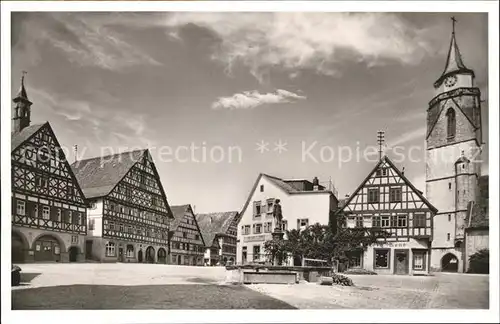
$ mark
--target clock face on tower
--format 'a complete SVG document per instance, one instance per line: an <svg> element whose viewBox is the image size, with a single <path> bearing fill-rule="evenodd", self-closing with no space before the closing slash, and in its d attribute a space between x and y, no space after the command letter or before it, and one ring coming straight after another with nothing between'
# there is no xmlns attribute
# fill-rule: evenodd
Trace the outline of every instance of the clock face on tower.
<svg viewBox="0 0 500 324"><path fill-rule="evenodd" d="M444 81L446 87L450 87L456 84L457 80L457 78L454 74L453 76L450 76L445 79L445 83Z"/></svg>

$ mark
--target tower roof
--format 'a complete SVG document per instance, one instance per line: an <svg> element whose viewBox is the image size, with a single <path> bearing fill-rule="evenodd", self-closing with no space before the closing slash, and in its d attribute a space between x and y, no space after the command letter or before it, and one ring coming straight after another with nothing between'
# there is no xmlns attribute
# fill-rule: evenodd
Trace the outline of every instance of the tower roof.
<svg viewBox="0 0 500 324"><path fill-rule="evenodd" d="M456 40L455 31L455 23L456 21L454 17L452 17L453 26L450 44L449 48L446 62L444 70L442 74L439 78L434 84L436 88L440 86L444 79L449 75L462 72L474 75L473 71L467 68L464 63Z"/></svg>
<svg viewBox="0 0 500 324"><path fill-rule="evenodd" d="M26 72L23 71L23 73L21 79L21 84L18 92L16 96L13 100L15 102L20 101L21 99L29 102L29 101L26 89L24 84L24 80Z"/></svg>

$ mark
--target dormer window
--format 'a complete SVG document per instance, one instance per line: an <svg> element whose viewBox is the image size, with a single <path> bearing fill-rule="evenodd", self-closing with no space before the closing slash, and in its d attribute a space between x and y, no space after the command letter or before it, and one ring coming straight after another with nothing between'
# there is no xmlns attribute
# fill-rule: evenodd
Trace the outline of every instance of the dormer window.
<svg viewBox="0 0 500 324"><path fill-rule="evenodd" d="M455 137L456 129L456 118L454 109L450 108L447 111L446 115L447 121L447 139L452 139Z"/></svg>

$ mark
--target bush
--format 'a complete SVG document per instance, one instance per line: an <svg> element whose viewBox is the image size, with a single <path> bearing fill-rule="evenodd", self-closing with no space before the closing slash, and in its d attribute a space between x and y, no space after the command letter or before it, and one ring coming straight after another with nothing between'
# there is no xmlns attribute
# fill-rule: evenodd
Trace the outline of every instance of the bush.
<svg viewBox="0 0 500 324"><path fill-rule="evenodd" d="M489 272L489 251L488 249L484 249L477 252L470 256L469 261L469 269L466 271L469 273L475 273L488 274Z"/></svg>
<svg viewBox="0 0 500 324"><path fill-rule="evenodd" d="M349 269L344 272L344 273L354 275L358 274L359 275L377 275L377 273L373 271L362 269Z"/></svg>
<svg viewBox="0 0 500 324"><path fill-rule="evenodd" d="M334 273L332 276L333 282L335 284L345 286L354 286L354 284L352 280L346 276Z"/></svg>

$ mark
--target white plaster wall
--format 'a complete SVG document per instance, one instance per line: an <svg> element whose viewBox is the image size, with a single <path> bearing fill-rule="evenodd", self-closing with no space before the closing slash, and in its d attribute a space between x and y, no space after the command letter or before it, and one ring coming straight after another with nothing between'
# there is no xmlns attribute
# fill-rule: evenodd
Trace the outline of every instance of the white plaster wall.
<svg viewBox="0 0 500 324"><path fill-rule="evenodd" d="M263 213L260 220L253 220L253 201L261 201L264 205L267 199L280 199L280 204L282 207L283 219L287 221L289 230L297 227L297 219L309 218L309 226L317 222L323 225L327 225L329 221L330 209L330 193L300 194L288 194L276 186L263 175L259 181L246 209L241 216L238 226L237 233L237 263L241 263L242 259L242 250L243 246L247 246L247 260L253 260L253 245L260 245L261 254L264 253L263 243L272 237L271 233L264 234L259 237L255 237L256 240L252 242L245 242L245 237L256 236L252 231L252 225L255 223L273 222L272 229L274 229L275 225L273 218L269 217ZM242 235L242 226L250 224L251 235ZM264 185L264 191L260 192L260 185Z"/></svg>
<svg viewBox="0 0 500 324"><path fill-rule="evenodd" d="M96 208L93 209L91 208L88 209L87 222L90 222L91 218L95 221L95 225L94 230L88 230L86 234L90 237L102 237L103 229L103 200L99 198L96 202ZM87 225L87 229L89 228Z"/></svg>

